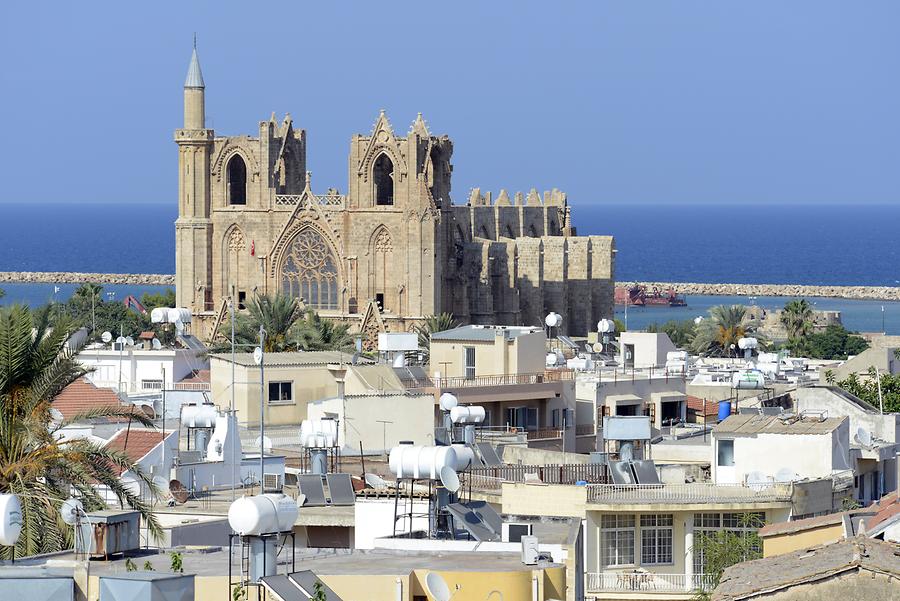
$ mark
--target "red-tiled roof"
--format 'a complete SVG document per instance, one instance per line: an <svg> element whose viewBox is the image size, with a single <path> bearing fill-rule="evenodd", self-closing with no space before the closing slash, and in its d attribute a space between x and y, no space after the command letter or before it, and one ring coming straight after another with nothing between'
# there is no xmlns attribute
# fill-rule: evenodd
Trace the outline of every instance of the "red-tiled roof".
<svg viewBox="0 0 900 601"><path fill-rule="evenodd" d="M869 507L877 512L865 521L866 529L871 530L875 529L879 524L900 513L900 503L898 503L898 497L896 491L885 496L880 500Z"/></svg>
<svg viewBox="0 0 900 601"><path fill-rule="evenodd" d="M704 408L704 399L691 395L687 395L687 408L703 414ZM718 405L717 401L705 400L705 415L716 415L718 411Z"/></svg>
<svg viewBox="0 0 900 601"><path fill-rule="evenodd" d="M204 370L194 370L191 374L180 381L182 383L210 383L210 370L206 369Z"/></svg>
<svg viewBox="0 0 900 601"><path fill-rule="evenodd" d="M144 340L151 340L155 337L155 333L152 331L144 331L139 334L139 339Z"/></svg>
<svg viewBox="0 0 900 601"><path fill-rule="evenodd" d="M136 463L149 453L155 447L162 442L164 438L164 434L160 431L132 427L131 429L125 428L120 430L107 442L106 447L112 449L123 452L127 455L131 462Z"/></svg>
<svg viewBox="0 0 900 601"><path fill-rule="evenodd" d="M124 405L115 392L107 388L98 388L84 378L79 378L64 389L52 402L52 407L60 411L66 419L94 408L103 407L116 407Z"/></svg>

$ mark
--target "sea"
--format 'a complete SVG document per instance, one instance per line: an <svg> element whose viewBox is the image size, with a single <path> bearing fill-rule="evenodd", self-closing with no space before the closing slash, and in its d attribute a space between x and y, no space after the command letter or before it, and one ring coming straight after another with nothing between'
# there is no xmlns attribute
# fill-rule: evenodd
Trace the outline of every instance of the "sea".
<svg viewBox="0 0 900 601"><path fill-rule="evenodd" d="M900 246L896 242L896 224L900 222L900 205L729 204L572 204L572 219L579 234L614 235L616 240L616 278L620 280L727 283L900 286ZM84 271L110 273L174 273L174 221L177 216L176 203L9 203L0 204L0 271ZM842 311L843 324L854 331L900 333L900 303L892 302L813 298L817 309ZM628 308L628 329L641 329L649 323L691 318L704 314L712 306L725 303L754 304L778 309L789 299L773 297L688 296L688 307ZM77 285L25 284L0 284L6 294L0 304L19 302L34 306L68 298ZM105 286L104 292L110 300L164 289L151 286ZM618 307L617 317L624 319L624 308Z"/></svg>

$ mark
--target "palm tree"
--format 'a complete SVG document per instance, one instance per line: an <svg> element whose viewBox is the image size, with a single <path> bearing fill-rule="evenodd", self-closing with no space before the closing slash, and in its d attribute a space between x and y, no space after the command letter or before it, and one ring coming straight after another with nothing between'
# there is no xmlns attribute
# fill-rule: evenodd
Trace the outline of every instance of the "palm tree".
<svg viewBox="0 0 900 601"><path fill-rule="evenodd" d="M58 442L56 434L60 429L78 421L102 417L130 418L142 424L153 426L148 418L130 408L107 408L91 410L64 420L54 420L51 410L53 401L66 386L85 374L87 370L73 357L77 350L66 347L75 324L65 316L52 322L49 307L33 312L19 304L0 310L0 493L17 495L22 505L23 531L15 547L2 547L0 557L7 558L56 551L71 547L73 532L61 521L59 510L61 502L73 495L80 499L86 510L97 510L106 506L98 491L98 485L109 490L119 501L139 511L154 534L162 532L148 504L125 487L119 477L120 471L130 470L155 496L159 492L150 478L123 453L83 439L66 442Z"/></svg>
<svg viewBox="0 0 900 601"><path fill-rule="evenodd" d="M434 333L451 329L456 327L460 324L451 313L446 312L438 314L426 316L421 324L416 326L415 330L418 336L418 345L424 356L424 362L429 361L431 335Z"/></svg>
<svg viewBox="0 0 900 601"><path fill-rule="evenodd" d="M710 318L702 320L698 325L692 345L693 352L702 353L708 353L725 356L731 354L733 345L737 347L738 340L752 333L752 327L749 322L746 307L741 305L720 305L710 308L709 313Z"/></svg>
<svg viewBox="0 0 900 601"><path fill-rule="evenodd" d="M299 326L294 334L299 350L321 350L348 351L354 349L354 338L349 331L349 325L323 318L317 313L311 309L307 309L303 322Z"/></svg>
<svg viewBox="0 0 900 601"><path fill-rule="evenodd" d="M780 322L785 327L789 341L799 341L807 337L813 331L814 316L814 312L810 303L804 299L789 301L780 314Z"/></svg>

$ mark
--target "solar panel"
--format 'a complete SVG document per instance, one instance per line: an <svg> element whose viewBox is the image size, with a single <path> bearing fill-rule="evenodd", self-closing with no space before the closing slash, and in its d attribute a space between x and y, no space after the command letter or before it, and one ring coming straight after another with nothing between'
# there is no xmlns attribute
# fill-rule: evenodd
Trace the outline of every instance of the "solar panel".
<svg viewBox="0 0 900 601"><path fill-rule="evenodd" d="M326 475L327 482L332 505L354 505L355 501L355 494L349 474L343 473L331 473Z"/></svg>
<svg viewBox="0 0 900 601"><path fill-rule="evenodd" d="M462 504L456 503L447 505L447 509L453 517L455 522L462 526L475 540L480 542L500 540L502 534L494 532L488 528L484 521L473 512Z"/></svg>
<svg viewBox="0 0 900 601"><path fill-rule="evenodd" d="M634 476L631 470L630 462L626 461L613 461L609 463L609 472L612 478L614 484L625 485L635 484Z"/></svg>
<svg viewBox="0 0 900 601"><path fill-rule="evenodd" d="M311 599L315 593L315 585L318 581L321 585L327 601L342 601L342 599L310 570L306 570L289 574L288 577L293 584L300 589L301 593L307 595L299 597L302 599Z"/></svg>
<svg viewBox="0 0 900 601"><path fill-rule="evenodd" d="M632 467L638 484L661 484L658 473L656 469L654 461L650 460L632 461Z"/></svg>
<svg viewBox="0 0 900 601"><path fill-rule="evenodd" d="M306 499L303 506L322 506L327 505L321 475L315 474L304 474L298 476L298 484L301 494L305 495Z"/></svg>
<svg viewBox="0 0 900 601"><path fill-rule="evenodd" d="M467 508L484 522L490 530L496 533L502 533L502 518L487 502L483 501L472 501L462 505Z"/></svg>
<svg viewBox="0 0 900 601"><path fill-rule="evenodd" d="M309 598L301 592L285 575L264 576L261 580L264 586L276 601L305 601Z"/></svg>
<svg viewBox="0 0 900 601"><path fill-rule="evenodd" d="M503 463L493 446L489 443L480 442L475 445L484 463L489 466L499 465L503 465Z"/></svg>

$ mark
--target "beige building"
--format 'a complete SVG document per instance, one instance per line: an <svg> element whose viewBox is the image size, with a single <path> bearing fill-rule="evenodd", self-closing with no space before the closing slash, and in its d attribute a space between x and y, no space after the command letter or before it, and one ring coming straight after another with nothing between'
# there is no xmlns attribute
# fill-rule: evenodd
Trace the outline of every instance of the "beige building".
<svg viewBox="0 0 900 601"><path fill-rule="evenodd" d="M407 331L426 315L449 312L465 322L539 325L550 310L565 314L564 332L580 334L613 312L613 238L606 236L576 236L565 194L559 191L491 195L474 189L464 205L454 205L450 198L453 144L448 136L431 134L420 114L405 134L396 132L383 111L368 134L355 134L350 141L346 194L330 188L323 194L313 193L306 166L307 136L288 115L279 123L274 117L260 122L254 135L218 137L205 121L205 86L195 48L184 87L184 124L174 132L179 154L179 216L176 222L176 257L177 305L193 309L198 334L209 338L225 313L227 298L241 304L253 294L280 291L299 298L322 315L350 323L364 333L365 348L374 348L379 331Z"/></svg>

